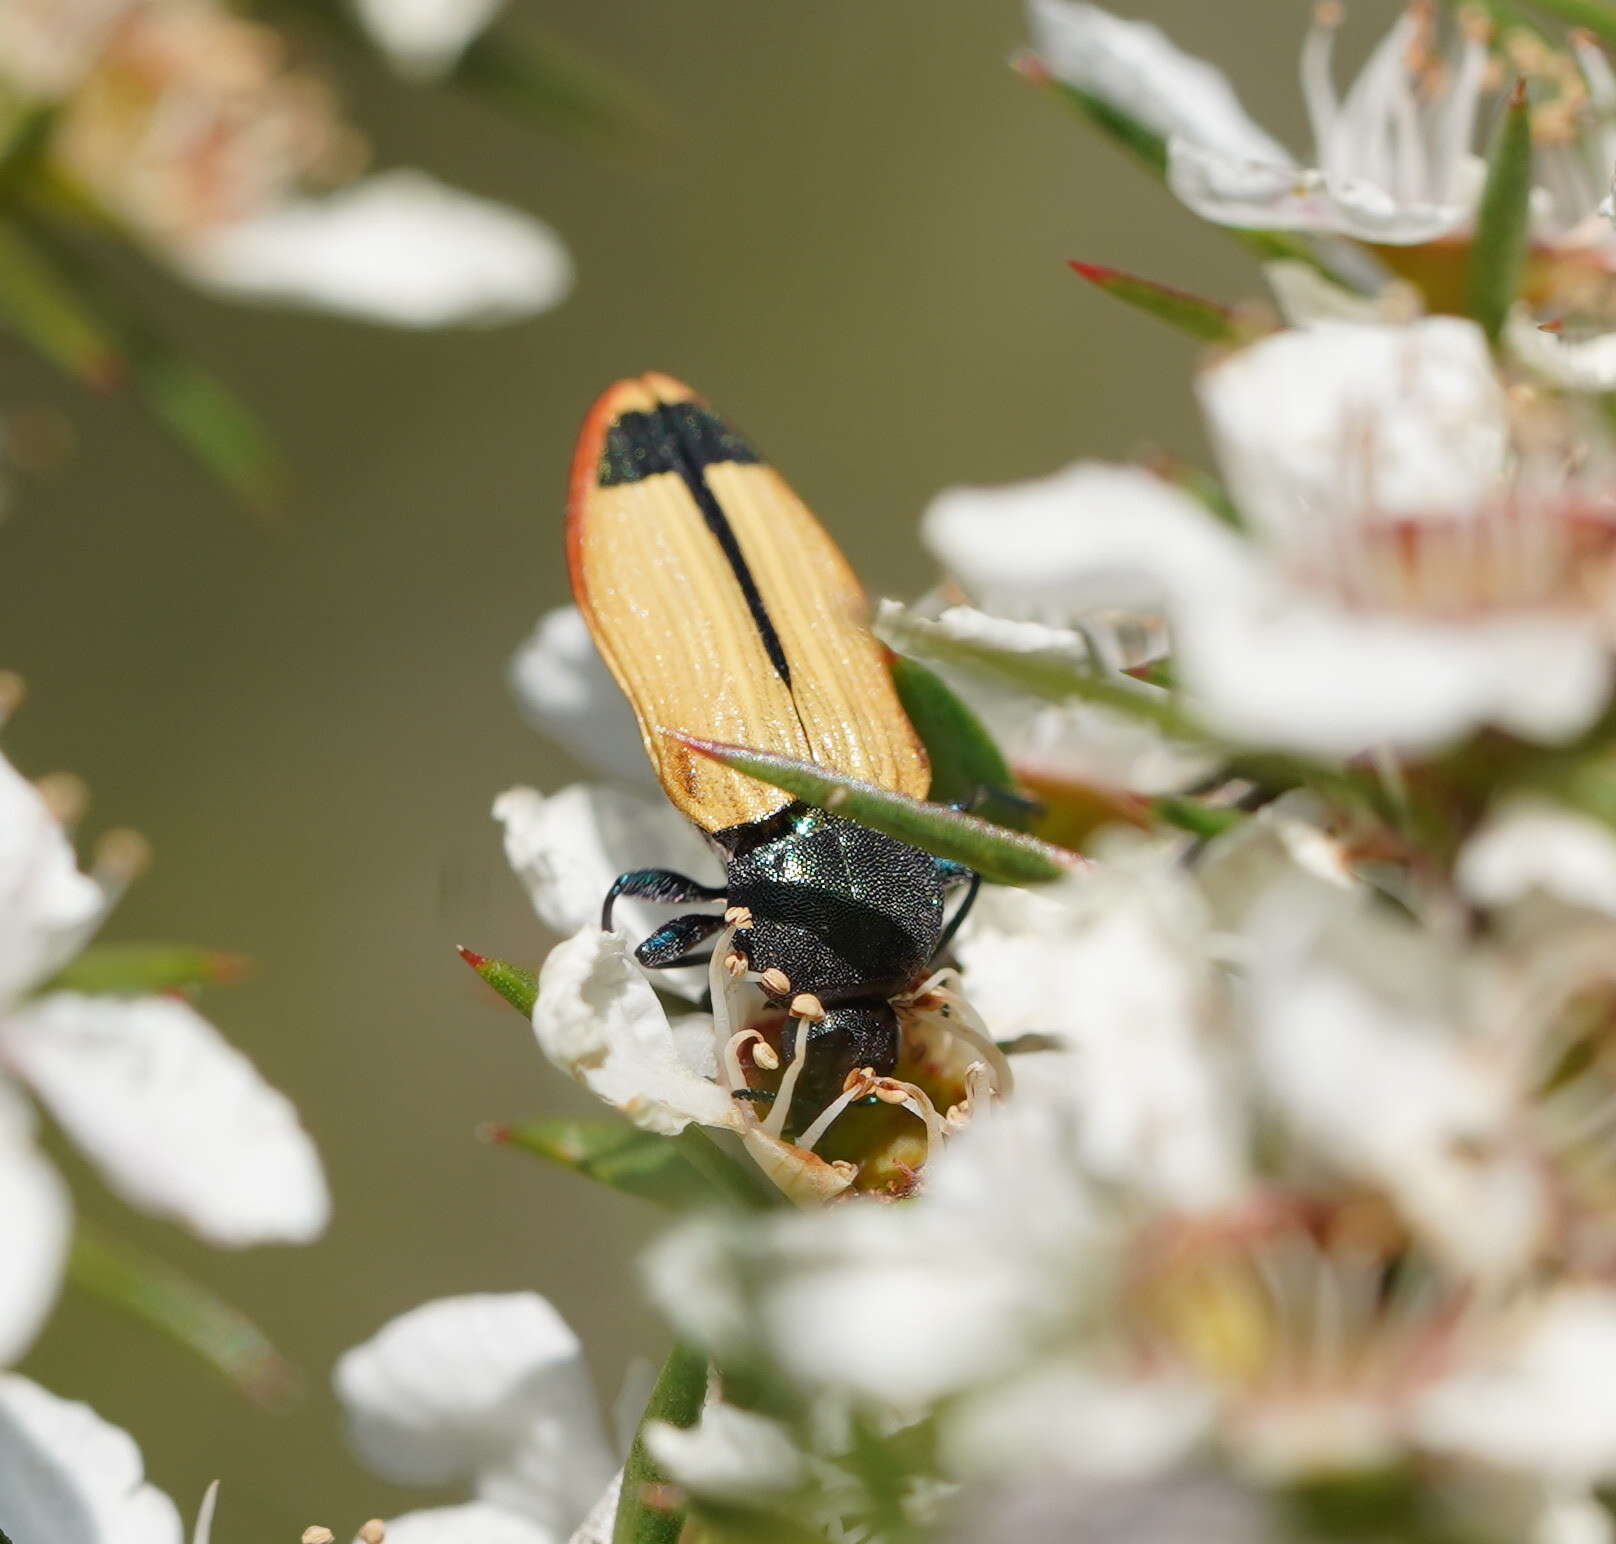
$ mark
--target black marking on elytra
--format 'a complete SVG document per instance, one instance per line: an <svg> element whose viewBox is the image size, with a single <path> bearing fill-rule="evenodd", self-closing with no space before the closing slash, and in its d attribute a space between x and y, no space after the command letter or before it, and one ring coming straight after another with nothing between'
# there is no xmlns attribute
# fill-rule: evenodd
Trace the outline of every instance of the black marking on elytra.
<svg viewBox="0 0 1616 1544"><path fill-rule="evenodd" d="M762 459L737 433L703 405L689 402L661 403L655 411L629 411L618 416L607 429L597 469L598 485L608 487L633 483L661 473L675 472L685 483L732 569L771 663L788 688L791 683L790 669L779 637L732 527L706 480L705 468L718 463L759 464Z"/></svg>

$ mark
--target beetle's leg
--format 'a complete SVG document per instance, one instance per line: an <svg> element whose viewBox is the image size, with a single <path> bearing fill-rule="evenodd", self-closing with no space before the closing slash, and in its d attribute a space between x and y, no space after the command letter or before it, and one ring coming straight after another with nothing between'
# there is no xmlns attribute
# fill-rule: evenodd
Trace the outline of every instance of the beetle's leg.
<svg viewBox="0 0 1616 1544"><path fill-rule="evenodd" d="M698 963L688 957L689 951L726 925L722 915L690 914L669 920L650 935L635 949L635 958L648 969L662 969Z"/></svg>
<svg viewBox="0 0 1616 1544"><path fill-rule="evenodd" d="M936 865L945 888L956 886L962 883L968 884L967 893L942 931L933 956L934 961L945 953L974 904L980 889L981 879L979 874L951 860L937 859Z"/></svg>
<svg viewBox="0 0 1616 1544"><path fill-rule="evenodd" d="M677 872L664 869L643 869L622 874L614 882L604 899L602 911L602 929L611 931L614 903L620 895L673 904L724 900L724 891L710 887Z"/></svg>

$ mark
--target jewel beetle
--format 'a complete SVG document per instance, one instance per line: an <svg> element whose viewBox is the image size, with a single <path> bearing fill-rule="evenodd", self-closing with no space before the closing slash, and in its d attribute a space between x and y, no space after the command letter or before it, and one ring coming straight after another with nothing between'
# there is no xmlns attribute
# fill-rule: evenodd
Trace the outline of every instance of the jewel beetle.
<svg viewBox="0 0 1616 1544"><path fill-rule="evenodd" d="M841 1093L848 1074L863 1067L890 1076L901 1052L901 1027L892 1001L915 988L944 949L975 895L977 875L710 761L663 732L669 730L791 755L921 799L931 781L927 753L898 700L883 649L867 626L864 591L838 548L778 473L687 386L651 373L613 385L596 401L581 431L572 466L566 532L570 584L594 641L636 714L647 755L669 800L709 838L725 864L726 884L718 890L676 872L652 868L623 873L605 896L601 924L609 930L616 898L627 895L675 905L723 901L725 912L676 915L637 946L636 959L652 970L699 962L701 946L721 931L730 931L728 966L758 981L768 999L807 1026L806 1059L794 1083L793 1105L815 1113ZM947 919L947 894L962 886L967 894ZM789 1037L780 1052L788 1064L797 1046Z"/></svg>

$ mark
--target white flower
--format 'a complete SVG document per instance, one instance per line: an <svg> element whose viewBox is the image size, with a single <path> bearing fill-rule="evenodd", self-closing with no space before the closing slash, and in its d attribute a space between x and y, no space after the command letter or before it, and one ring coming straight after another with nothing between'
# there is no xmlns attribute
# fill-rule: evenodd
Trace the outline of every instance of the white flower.
<svg viewBox="0 0 1616 1544"><path fill-rule="evenodd" d="M62 990L29 996L82 946L111 903L100 885L78 871L67 839L39 793L0 757L0 1196L9 1227L4 1263L0 1265L0 1367L19 1356L36 1333L59 1285L71 1225L69 1195L54 1169L33 1145L33 1118L13 1088L28 1086L114 1188L135 1206L180 1221L208 1242L231 1247L268 1242L308 1242L324 1228L330 1205L318 1157L289 1104L187 1004L173 998L94 996Z"/></svg>
<svg viewBox="0 0 1616 1544"><path fill-rule="evenodd" d="M108 33L137 0L9 0L0 10L0 81L24 98L59 100L77 86L91 67Z"/></svg>
<svg viewBox="0 0 1616 1544"><path fill-rule="evenodd" d="M1172 487L1138 485L1124 521L1086 479L1071 473L1052 485L1014 544L1042 559L1030 595L1067 592L1092 604L1101 579L1129 598L1151 583L1164 598L1176 635L1175 662L1188 699L1214 727L1239 740L1340 756L1382 746L1422 750L1489 724L1538 741L1562 741L1588 726L1606 702L1611 682L1607 528L1616 539L1616 487L1599 452L1575 471L1563 425L1553 420L1517 427L1478 328L1441 316L1404 327L1326 323L1273 336L1244 349L1202 376L1201 397L1230 489L1251 530L1244 541ZM992 495L981 495L980 530L990 529Z"/></svg>
<svg viewBox="0 0 1616 1544"><path fill-rule="evenodd" d="M1466 24L1454 59L1438 74L1427 36L1429 18L1413 7L1394 24L1345 95L1338 99L1332 79L1331 58L1337 16L1321 6L1302 52L1303 92L1315 140L1315 164L1305 168L1249 119L1222 73L1175 48L1155 27L1123 21L1098 7L1069 0L1032 0L1030 15L1036 49L1057 77L1141 121L1169 141L1169 182L1179 197L1202 217L1227 225L1335 233L1383 244L1420 244L1467 226L1480 183L1471 143L1485 83L1487 53L1484 29Z"/></svg>
<svg viewBox="0 0 1616 1544"><path fill-rule="evenodd" d="M318 199L289 200L244 219L207 228L183 246L181 260L190 277L212 288L246 298L295 301L383 323L414 327L500 322L546 310L558 303L572 286L572 266L564 247L549 227L520 211L452 189L421 172L395 169Z"/></svg>
<svg viewBox="0 0 1616 1544"><path fill-rule="evenodd" d="M544 615L510 662L509 677L521 708L538 729L607 776L650 787L655 781L632 710L599 654L577 606L563 606Z"/></svg>
<svg viewBox="0 0 1616 1544"><path fill-rule="evenodd" d="M59 1399L23 1376L0 1374L0 1525L13 1544L181 1544L182 1529L179 1515L171 1499L145 1481L139 1449L126 1432L104 1421L86 1405Z"/></svg>
<svg viewBox="0 0 1616 1544"><path fill-rule="evenodd" d="M535 1293L471 1295L430 1301L390 1322L368 1341L343 1354L333 1377L356 1451L376 1472L401 1483L433 1485L470 1481L476 1500L468 1504L415 1512L387 1523L388 1544L554 1544L582 1523L612 1477L616 1462L607 1446L579 1342L550 1304Z"/></svg>
<svg viewBox="0 0 1616 1544"><path fill-rule="evenodd" d="M425 78L440 76L454 67L464 50L504 8L505 0L353 0L355 13L365 29L404 74Z"/></svg>

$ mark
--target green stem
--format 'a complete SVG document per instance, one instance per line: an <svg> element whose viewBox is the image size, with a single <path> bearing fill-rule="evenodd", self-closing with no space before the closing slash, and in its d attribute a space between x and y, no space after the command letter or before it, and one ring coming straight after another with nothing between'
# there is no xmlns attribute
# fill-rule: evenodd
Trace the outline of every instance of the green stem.
<svg viewBox="0 0 1616 1544"><path fill-rule="evenodd" d="M621 1494L612 1537L614 1544L677 1544L685 1521L686 1505L650 1457L645 1438L647 1427L655 1420L686 1429L696 1423L705 1400L708 1371L707 1356L682 1343L675 1343L656 1380L625 1464Z"/></svg>

